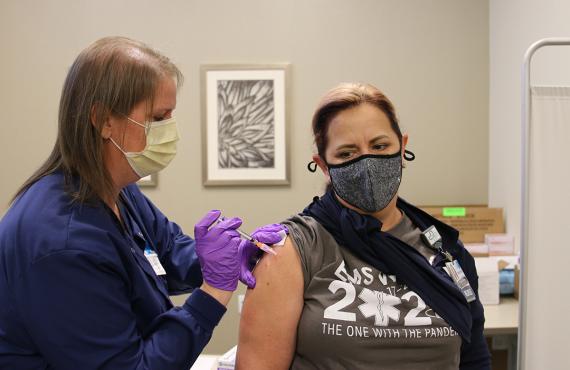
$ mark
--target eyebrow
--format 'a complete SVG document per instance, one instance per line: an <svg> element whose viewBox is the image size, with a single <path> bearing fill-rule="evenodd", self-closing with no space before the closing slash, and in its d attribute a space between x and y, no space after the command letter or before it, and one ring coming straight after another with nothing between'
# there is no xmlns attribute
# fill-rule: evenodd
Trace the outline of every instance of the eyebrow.
<svg viewBox="0 0 570 370"><path fill-rule="evenodd" d="M351 149L356 147L356 145L354 144L341 144L343 145L339 145L336 149L337 151L343 149ZM387 135L379 135L370 140L369 143L373 143L381 139L387 139L390 137Z"/></svg>
<svg viewBox="0 0 570 370"><path fill-rule="evenodd" d="M389 139L389 136L387 135L380 135L374 138L369 141L371 143L375 142L381 139Z"/></svg>
<svg viewBox="0 0 570 370"><path fill-rule="evenodd" d="M164 114L168 112L168 111L172 111L175 109L173 108L158 108L153 111L153 114Z"/></svg>

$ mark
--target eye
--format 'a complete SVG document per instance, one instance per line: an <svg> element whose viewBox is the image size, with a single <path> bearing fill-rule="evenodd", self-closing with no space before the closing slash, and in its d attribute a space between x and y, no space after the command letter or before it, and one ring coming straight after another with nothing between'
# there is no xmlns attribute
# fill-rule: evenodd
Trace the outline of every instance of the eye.
<svg viewBox="0 0 570 370"><path fill-rule="evenodd" d="M376 150L380 151L386 149L388 145L379 143L375 144L372 147L373 150Z"/></svg>
<svg viewBox="0 0 570 370"><path fill-rule="evenodd" d="M351 157L352 153L353 152L347 151L338 152L336 156L341 159L346 159Z"/></svg>
<svg viewBox="0 0 570 370"><path fill-rule="evenodd" d="M167 119L171 119L173 110L171 109L161 109L151 113L153 114L152 121L156 122L165 120Z"/></svg>

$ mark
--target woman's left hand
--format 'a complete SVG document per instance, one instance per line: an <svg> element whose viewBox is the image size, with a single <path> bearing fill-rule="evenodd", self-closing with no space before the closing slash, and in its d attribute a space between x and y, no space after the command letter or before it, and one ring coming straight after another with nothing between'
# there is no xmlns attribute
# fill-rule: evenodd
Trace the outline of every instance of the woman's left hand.
<svg viewBox="0 0 570 370"><path fill-rule="evenodd" d="M254 288L256 284L256 280L252 273L253 270L256 264L263 252L251 242L241 243L238 250L240 263L240 267L239 280L250 288ZM288 230L285 225L277 224L269 224L256 229L252 234L253 238L265 244L270 246L279 242L288 234Z"/></svg>

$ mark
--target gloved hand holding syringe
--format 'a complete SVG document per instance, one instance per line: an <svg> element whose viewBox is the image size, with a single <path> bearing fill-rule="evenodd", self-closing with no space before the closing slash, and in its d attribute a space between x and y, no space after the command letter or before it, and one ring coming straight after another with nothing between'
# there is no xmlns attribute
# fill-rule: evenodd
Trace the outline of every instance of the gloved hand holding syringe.
<svg viewBox="0 0 570 370"><path fill-rule="evenodd" d="M277 252L267 245L257 240L248 234L244 232L239 229L235 229L240 235L243 238L251 242L256 246L265 252L270 254L277 255ZM225 218L222 216L220 216L217 221L217 223L222 222Z"/></svg>

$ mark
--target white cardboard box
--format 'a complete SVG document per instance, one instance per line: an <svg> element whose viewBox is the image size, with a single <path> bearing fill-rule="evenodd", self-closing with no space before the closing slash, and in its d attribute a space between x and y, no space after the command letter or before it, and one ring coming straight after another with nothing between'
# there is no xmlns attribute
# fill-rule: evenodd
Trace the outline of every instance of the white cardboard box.
<svg viewBox="0 0 570 370"><path fill-rule="evenodd" d="M486 244L482 243L465 243L464 246L470 254L474 257L479 257L488 256L489 254L489 248Z"/></svg>
<svg viewBox="0 0 570 370"><path fill-rule="evenodd" d="M484 305L499 304L500 293L499 286L499 271L497 259L486 257L475 258L475 262L479 279L479 285L478 290L480 302Z"/></svg>
<svg viewBox="0 0 570 370"><path fill-rule="evenodd" d="M485 234L485 243L488 247L489 255L493 256L497 256L512 255L514 252L514 236L510 234Z"/></svg>

